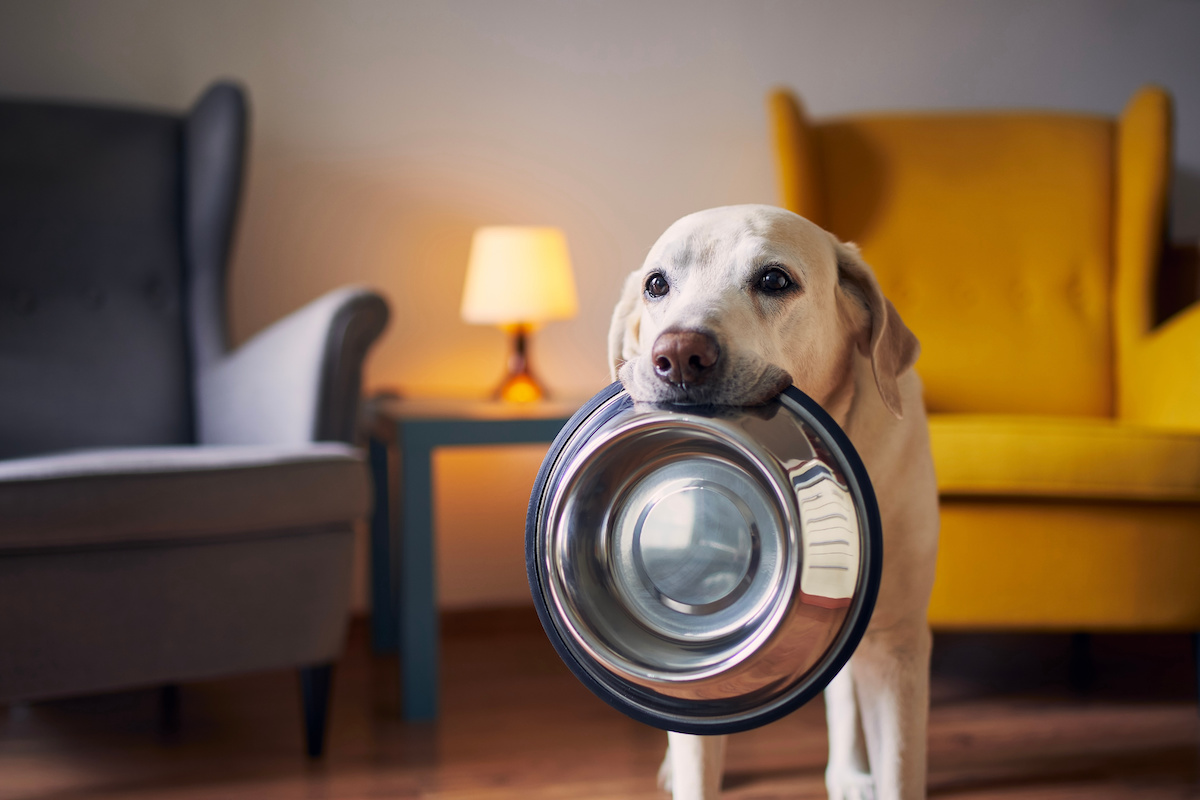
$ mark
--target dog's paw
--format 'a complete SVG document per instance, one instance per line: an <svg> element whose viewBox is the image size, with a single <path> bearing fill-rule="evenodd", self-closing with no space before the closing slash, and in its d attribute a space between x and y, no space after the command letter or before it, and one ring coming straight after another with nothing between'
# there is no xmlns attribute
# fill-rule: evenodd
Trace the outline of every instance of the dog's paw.
<svg viewBox="0 0 1200 800"><path fill-rule="evenodd" d="M657 784L660 789L668 793L672 792L673 787L671 757L669 748L661 764L657 774Z"/></svg>
<svg viewBox="0 0 1200 800"><path fill-rule="evenodd" d="M826 778L827 791L829 800L875 800L876 796L874 783L871 775L853 771L840 771L835 774L827 773Z"/></svg>

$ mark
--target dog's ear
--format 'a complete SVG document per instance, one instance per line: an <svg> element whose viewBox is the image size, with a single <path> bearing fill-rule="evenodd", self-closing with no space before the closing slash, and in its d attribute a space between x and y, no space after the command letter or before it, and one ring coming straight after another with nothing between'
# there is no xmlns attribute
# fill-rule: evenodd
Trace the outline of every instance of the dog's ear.
<svg viewBox="0 0 1200 800"><path fill-rule="evenodd" d="M885 405L894 416L902 418L901 400L897 378L914 365L921 348L916 337L905 325L892 303L884 297L876 279L855 245L835 241L839 284L841 290L867 309L870 317L869 337L864 330L859 338L859 349L871 360L875 382Z"/></svg>
<svg viewBox="0 0 1200 800"><path fill-rule="evenodd" d="M608 338L608 353L612 380L617 380L617 371L623 363L637 356L639 352L639 344L642 286L640 270L628 275L612 316Z"/></svg>

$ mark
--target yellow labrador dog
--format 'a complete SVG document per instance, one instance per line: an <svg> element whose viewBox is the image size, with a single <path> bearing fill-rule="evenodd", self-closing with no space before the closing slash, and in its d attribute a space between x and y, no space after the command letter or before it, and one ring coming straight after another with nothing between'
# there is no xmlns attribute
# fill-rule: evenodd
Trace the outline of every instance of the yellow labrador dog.
<svg viewBox="0 0 1200 800"><path fill-rule="evenodd" d="M636 401L748 405L764 402L793 383L823 406L845 430L866 465L880 506L885 552L882 583L870 626L850 662L825 690L830 747L826 779L830 799L867 798L911 800L925 796L930 634L925 616L934 576L938 529L938 504L921 384L912 367L920 348L855 248L799 216L779 208L753 205L718 208L691 214L672 225L652 247L642 268L629 275L612 319L608 349L613 370ZM672 733L659 781L679 800L719 796L725 739Z"/></svg>

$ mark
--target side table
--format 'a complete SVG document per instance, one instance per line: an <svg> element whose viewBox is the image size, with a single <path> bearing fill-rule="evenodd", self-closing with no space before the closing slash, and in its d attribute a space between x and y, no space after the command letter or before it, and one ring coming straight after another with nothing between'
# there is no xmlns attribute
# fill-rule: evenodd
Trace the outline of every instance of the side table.
<svg viewBox="0 0 1200 800"><path fill-rule="evenodd" d="M550 443L584 401L519 404L463 400L405 399L383 396L367 401L365 420L370 439L370 460L374 481L375 501L371 527L372 640L377 651L399 650L401 712L405 720L431 720L437 718L439 648L433 536L435 529L431 459L437 447Z"/></svg>

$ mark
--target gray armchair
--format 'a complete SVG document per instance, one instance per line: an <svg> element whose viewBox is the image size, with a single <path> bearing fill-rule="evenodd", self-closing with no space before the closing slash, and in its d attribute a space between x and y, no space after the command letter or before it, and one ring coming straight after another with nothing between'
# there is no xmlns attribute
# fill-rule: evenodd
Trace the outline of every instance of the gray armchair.
<svg viewBox="0 0 1200 800"><path fill-rule="evenodd" d="M0 701L35 699L180 682L242 672L293 667L301 669L310 755L321 753L331 664L343 646L349 607L354 524L369 511L368 473L353 440L363 358L388 318L383 298L362 288L327 293L231 351L226 342L225 271L241 187L247 119L245 98L238 86L214 84L184 116L130 110L23 102L0 102L0 643Z"/></svg>

